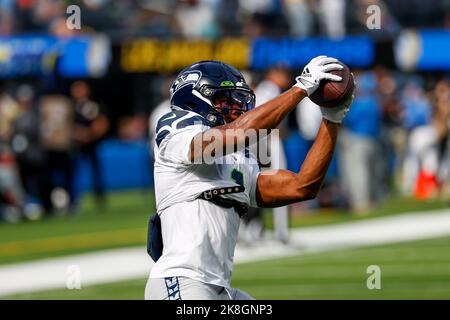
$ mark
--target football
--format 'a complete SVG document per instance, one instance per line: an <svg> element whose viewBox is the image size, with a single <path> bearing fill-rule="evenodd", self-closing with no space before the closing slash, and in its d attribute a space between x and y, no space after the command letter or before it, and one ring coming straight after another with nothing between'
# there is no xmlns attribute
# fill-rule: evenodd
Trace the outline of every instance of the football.
<svg viewBox="0 0 450 320"><path fill-rule="evenodd" d="M338 81L340 82L326 80L322 81L318 88L309 97L312 101L322 107L334 107L338 105L352 94L355 86L354 81L353 75L349 68L345 64L341 62L336 62L344 67L342 70L333 71L329 72L336 75L342 77L342 81Z"/></svg>

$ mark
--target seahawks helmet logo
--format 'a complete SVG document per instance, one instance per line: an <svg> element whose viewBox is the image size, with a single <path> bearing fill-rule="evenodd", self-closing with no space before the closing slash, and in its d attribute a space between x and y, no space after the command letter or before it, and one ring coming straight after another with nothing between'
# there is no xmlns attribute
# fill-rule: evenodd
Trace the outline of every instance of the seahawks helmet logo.
<svg viewBox="0 0 450 320"><path fill-rule="evenodd" d="M188 72L184 73L177 78L172 85L170 91L172 95L179 90L184 87L188 85L193 85L194 88L196 84L197 84L201 77L201 72L199 71L190 71L192 72Z"/></svg>

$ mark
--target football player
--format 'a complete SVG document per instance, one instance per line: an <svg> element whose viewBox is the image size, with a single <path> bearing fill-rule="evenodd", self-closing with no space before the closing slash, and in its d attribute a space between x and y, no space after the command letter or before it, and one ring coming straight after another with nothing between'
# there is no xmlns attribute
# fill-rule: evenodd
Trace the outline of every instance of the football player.
<svg viewBox="0 0 450 320"><path fill-rule="evenodd" d="M270 207L284 206L296 202L314 198L319 190L332 157L340 124L348 110L352 99L334 108L321 108L323 120L315 141L298 173L282 170L260 172L254 155L248 152L245 146L248 139L247 132L276 128L284 117L297 106L300 101L315 91L322 80L341 81L341 77L328 72L343 69L333 57L320 56L311 60L298 77L294 86L277 97L254 109L255 96L240 72L231 66L219 61L203 61L196 63L181 71L171 88L171 112L161 117L156 128L154 172L157 215L161 225L163 249L150 273L145 292L145 299L184 299L191 300L252 299L247 293L230 287L234 252L237 239L240 217L249 206ZM210 154L214 161L206 161Z"/></svg>

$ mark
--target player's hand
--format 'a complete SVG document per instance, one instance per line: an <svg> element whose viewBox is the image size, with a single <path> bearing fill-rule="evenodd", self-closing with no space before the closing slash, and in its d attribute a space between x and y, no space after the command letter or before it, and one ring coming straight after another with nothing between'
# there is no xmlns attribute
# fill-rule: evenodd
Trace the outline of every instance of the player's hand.
<svg viewBox="0 0 450 320"><path fill-rule="evenodd" d="M293 85L302 89L306 92L308 96L312 94L320 85L320 81L324 79L334 81L340 81L343 79L339 76L335 75L327 72L338 70L342 70L344 66L337 64L338 60L336 59L322 55L312 59L305 67L301 75L296 78L297 84Z"/></svg>
<svg viewBox="0 0 450 320"><path fill-rule="evenodd" d="M328 107L320 107L322 113L322 117L327 120L331 122L337 123L341 123L350 109L351 105L352 104L354 99L354 95L352 91L352 94L338 106L330 108Z"/></svg>

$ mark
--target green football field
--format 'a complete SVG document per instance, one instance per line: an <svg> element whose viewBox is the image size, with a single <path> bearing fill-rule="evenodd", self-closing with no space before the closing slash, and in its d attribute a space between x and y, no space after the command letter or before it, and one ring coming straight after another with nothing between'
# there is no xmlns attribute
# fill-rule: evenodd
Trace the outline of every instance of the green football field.
<svg viewBox="0 0 450 320"><path fill-rule="evenodd" d="M233 278L233 286L246 291L258 299L450 299L450 237L430 240L368 248L342 250L236 265ZM131 191L109 194L105 207L98 207L89 195L84 198L77 214L72 216L56 216L37 221L28 221L13 225L0 223L0 265L5 264L33 261L39 259L113 248L145 245L147 219L154 210L154 195L148 191ZM421 202L406 198L393 198L363 217L355 216L346 211L324 210L312 212L291 211L291 226L304 228L317 225L339 223L407 212L448 208L446 201ZM84 287L80 290L59 290L7 297L17 299L142 299L146 278L131 281ZM381 290L369 290L366 286L368 265L378 265L381 269ZM266 227L271 228L272 216L269 209L264 214Z"/></svg>
<svg viewBox="0 0 450 320"><path fill-rule="evenodd" d="M338 250L329 252L302 255L286 258L236 265L232 285L249 293L257 299L419 299L450 299L450 237L390 245L355 249ZM79 290L57 290L6 297L12 299L143 299L143 295L146 279L135 279L137 280L84 287ZM371 265L378 265L381 272L380 289L368 290L367 285L368 274L366 269Z"/></svg>
<svg viewBox="0 0 450 320"><path fill-rule="evenodd" d="M148 219L155 209L154 194L147 190L112 193L108 195L106 204L102 207L97 206L90 195L84 198L76 215L60 216L53 216L37 221L26 221L15 225L0 223L0 264L26 261L106 249L141 245L145 245ZM447 202L437 200L428 202L418 201L408 198L393 198L364 216L353 216L350 212L326 209L312 212L306 212L293 208L291 212L291 227L306 227L325 224L331 224L378 217L406 212L439 209L448 207ZM265 210L264 215L266 228L272 228L272 219L271 210Z"/></svg>

